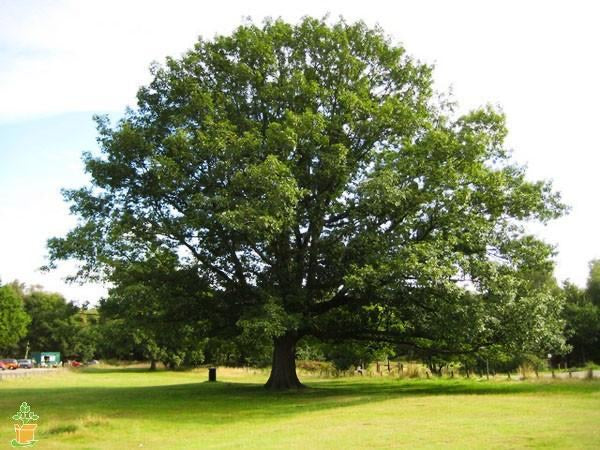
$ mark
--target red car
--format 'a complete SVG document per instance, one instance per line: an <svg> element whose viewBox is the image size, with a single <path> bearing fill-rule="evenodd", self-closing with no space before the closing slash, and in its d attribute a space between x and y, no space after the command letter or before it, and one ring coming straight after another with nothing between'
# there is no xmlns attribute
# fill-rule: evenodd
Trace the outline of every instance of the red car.
<svg viewBox="0 0 600 450"><path fill-rule="evenodd" d="M20 367L17 360L15 359L2 359L0 362L3 366L3 369L7 369L14 370Z"/></svg>

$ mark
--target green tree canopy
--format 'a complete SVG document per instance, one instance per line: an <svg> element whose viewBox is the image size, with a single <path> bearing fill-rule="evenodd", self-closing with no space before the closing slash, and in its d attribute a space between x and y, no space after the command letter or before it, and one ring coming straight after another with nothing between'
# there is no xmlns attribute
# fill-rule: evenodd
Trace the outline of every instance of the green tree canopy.
<svg viewBox="0 0 600 450"><path fill-rule="evenodd" d="M23 354L27 345L31 351L58 351L65 357L76 355L86 360L94 356L95 349L95 339L91 330L92 320L87 318L82 309L69 302L60 294L43 291L36 287L23 290L23 302L26 311L31 318L31 323L27 333L19 343Z"/></svg>
<svg viewBox="0 0 600 450"><path fill-rule="evenodd" d="M279 20L241 26L230 35L200 41L180 59L168 58L164 66L152 66L153 81L138 91L138 105L113 127L106 118L98 118L100 155L84 154L91 185L64 193L80 223L66 237L49 240L51 262L72 257L81 261L78 277L104 279L118 283L134 264L152 264L157 254L170 254L175 263L173 271L193 274L198 280L185 295L194 300L194 321L201 314L211 326L197 333L266 337L274 342L273 365L268 387L283 388L301 385L295 373L294 346L306 334L325 340L361 339L386 341L442 352L468 352L487 345L535 345L559 340L559 331L549 316L559 309L556 298L530 280L529 273L552 271L551 248L523 232L525 220L547 221L560 215L564 209L548 182L528 182L523 169L512 163L503 143L507 132L503 114L489 107L457 117L450 105L439 101L432 88L432 68L408 56L403 48L392 44L381 30L342 21L332 24L308 17L295 26ZM172 278L174 292L181 286Z"/></svg>
<svg viewBox="0 0 600 450"><path fill-rule="evenodd" d="M564 313L568 343L573 347L567 358L570 365L583 365L590 361L600 363L600 260L592 260L589 265L589 274L585 290L567 281L563 286L563 290L566 301Z"/></svg>
<svg viewBox="0 0 600 450"><path fill-rule="evenodd" d="M27 328L31 320L29 316L25 311L23 300L15 289L8 285L6 286L0 286L0 350L9 351L13 350L16 345L19 341L27 332Z"/></svg>

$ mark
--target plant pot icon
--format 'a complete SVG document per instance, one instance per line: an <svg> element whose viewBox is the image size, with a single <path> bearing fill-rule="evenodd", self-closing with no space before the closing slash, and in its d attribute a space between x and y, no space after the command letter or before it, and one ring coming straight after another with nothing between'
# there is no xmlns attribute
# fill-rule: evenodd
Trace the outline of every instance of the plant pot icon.
<svg viewBox="0 0 600 450"><path fill-rule="evenodd" d="M28 446L32 445L36 442L34 437L34 433L37 426L37 424L28 424L22 425L18 424L14 424L14 429L16 434L16 438L14 442L19 446Z"/></svg>
<svg viewBox="0 0 600 450"><path fill-rule="evenodd" d="M25 402L23 402L20 407L18 412L12 416L13 420L22 422L19 424L14 424L14 429L17 437L10 442L13 447L30 447L34 445L36 441L34 438L34 434L37 424L31 422L38 421L39 416L32 411L29 405Z"/></svg>

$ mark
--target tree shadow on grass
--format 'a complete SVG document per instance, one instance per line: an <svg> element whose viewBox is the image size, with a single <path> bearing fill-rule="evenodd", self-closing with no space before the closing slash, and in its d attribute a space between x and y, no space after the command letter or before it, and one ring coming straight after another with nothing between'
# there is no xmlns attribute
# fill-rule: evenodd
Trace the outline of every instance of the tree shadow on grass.
<svg viewBox="0 0 600 450"><path fill-rule="evenodd" d="M68 421L87 416L171 422L176 418L177 423L191 423L202 425L233 423L243 420L265 420L395 399L423 396L556 394L587 394L600 391L600 381L545 382L482 382L463 380L414 380L341 379L337 380L313 380L308 382L308 388L296 391L272 392L265 389L261 384L221 382L213 383L204 382L145 386L78 386L36 387L33 379L30 388L0 386L0 411L9 413L23 401L36 406L36 412L43 418L55 418ZM125 374L139 371L126 369L96 369L82 373L82 377L99 373L112 374L119 372Z"/></svg>
<svg viewBox="0 0 600 450"><path fill-rule="evenodd" d="M600 381L585 382L581 380L565 381L536 380L516 381L479 381L443 379L421 380L387 380L382 382L368 380L352 381L343 380L337 381L332 381L322 386L318 386L319 390L332 390L338 393L347 395L353 393L376 397L387 396L391 398L411 396L464 395L497 395L559 393L577 393L596 392L600 391Z"/></svg>
<svg viewBox="0 0 600 450"><path fill-rule="evenodd" d="M149 366L147 367L112 367L108 368L94 367L85 367L77 370L83 373L93 375L103 375L117 373L147 373L145 374L164 373L169 371L163 368L158 368L153 371L149 370Z"/></svg>

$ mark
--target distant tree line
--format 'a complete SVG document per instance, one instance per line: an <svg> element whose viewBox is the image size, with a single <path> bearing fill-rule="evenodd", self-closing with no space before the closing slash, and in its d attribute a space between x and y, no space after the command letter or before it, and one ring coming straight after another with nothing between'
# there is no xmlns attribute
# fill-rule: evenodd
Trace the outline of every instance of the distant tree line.
<svg viewBox="0 0 600 450"><path fill-rule="evenodd" d="M163 274L149 279L143 272L127 271L127 279L96 307L85 304L78 306L65 300L60 294L46 292L38 287L29 287L16 281L0 286L0 352L2 356L23 357L27 351L60 351L64 358L74 357L84 361L92 359L145 360L154 368L160 363L171 369L209 364L240 366L267 366L271 363L272 344L266 336L263 340L238 336L212 338L202 333L202 322L193 325L193 300L166 289L174 284L163 277L180 276L179 283L194 282L194 277L171 271L165 264ZM434 375L451 366L460 366L463 373L508 372L525 364L538 371L547 366L548 354L520 349L490 346L475 353L459 354L446 354L399 345L349 340L332 343L325 343L306 337L297 345L296 358L303 360L329 361L337 370L350 370L388 359L423 361ZM537 279L538 283L548 284L559 305L564 304L560 317L564 327L566 345L552 354L551 364L572 367L593 363L600 364L600 259L590 262L590 274L584 289L566 280L561 288L550 278Z"/></svg>
<svg viewBox="0 0 600 450"><path fill-rule="evenodd" d="M8 356L22 358L34 351L59 351L62 357L77 357L85 360L93 358L98 351L97 320L94 310L88 309L87 305L79 306L67 302L61 294L46 292L36 286L28 287L24 284L15 281L9 284L0 286L0 352L4 357Z"/></svg>

